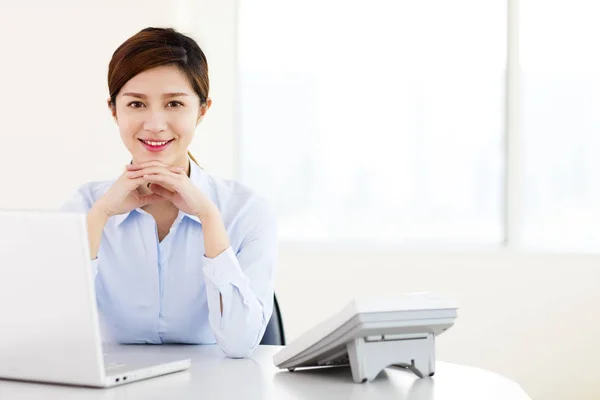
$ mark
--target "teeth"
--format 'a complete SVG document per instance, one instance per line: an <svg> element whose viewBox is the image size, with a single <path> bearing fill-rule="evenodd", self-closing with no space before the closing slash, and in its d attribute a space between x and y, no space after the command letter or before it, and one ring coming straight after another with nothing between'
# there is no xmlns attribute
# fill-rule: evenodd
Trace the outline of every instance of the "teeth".
<svg viewBox="0 0 600 400"><path fill-rule="evenodd" d="M169 142L168 141L158 142L150 141L146 141L144 140L143 142L149 145L154 146L160 146L164 145Z"/></svg>

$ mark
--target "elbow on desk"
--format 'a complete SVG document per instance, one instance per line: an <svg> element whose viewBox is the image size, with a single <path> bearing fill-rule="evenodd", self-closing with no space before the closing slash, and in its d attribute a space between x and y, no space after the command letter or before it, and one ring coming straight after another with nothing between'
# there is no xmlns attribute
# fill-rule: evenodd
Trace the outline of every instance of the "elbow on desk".
<svg viewBox="0 0 600 400"><path fill-rule="evenodd" d="M268 318L266 319L262 312L256 312L246 317L243 324L236 324L232 325L224 324L218 329L213 329L217 344L228 358L246 358L250 356L258 346L261 340L267 326Z"/></svg>
<svg viewBox="0 0 600 400"><path fill-rule="evenodd" d="M218 341L217 343L226 356L230 358L237 359L246 358L250 357L256 348L258 344L250 345L242 341L238 344L231 343L225 344Z"/></svg>
<svg viewBox="0 0 600 400"><path fill-rule="evenodd" d="M228 352L230 351L224 351L227 357L234 359L241 359L250 357L254 350L254 348L250 348L252 349L237 349L234 351Z"/></svg>
<svg viewBox="0 0 600 400"><path fill-rule="evenodd" d="M241 334L237 331L225 336L217 337L217 344L228 358L246 358L250 356L258 346L260 339L257 331L255 335Z"/></svg>

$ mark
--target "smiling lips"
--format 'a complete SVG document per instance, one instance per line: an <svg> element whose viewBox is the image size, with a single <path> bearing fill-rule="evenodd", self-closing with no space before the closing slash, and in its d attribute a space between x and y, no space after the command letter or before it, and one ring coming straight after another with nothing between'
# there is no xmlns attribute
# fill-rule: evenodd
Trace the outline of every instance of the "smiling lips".
<svg viewBox="0 0 600 400"><path fill-rule="evenodd" d="M169 145L174 139L166 140L168 141L154 141L139 139L139 140L143 145L146 149L152 152L159 152L167 148Z"/></svg>

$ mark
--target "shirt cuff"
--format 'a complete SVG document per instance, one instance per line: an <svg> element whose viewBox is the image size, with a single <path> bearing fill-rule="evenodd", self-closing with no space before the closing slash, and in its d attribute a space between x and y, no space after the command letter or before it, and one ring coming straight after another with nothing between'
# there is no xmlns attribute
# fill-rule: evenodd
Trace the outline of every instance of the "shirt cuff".
<svg viewBox="0 0 600 400"><path fill-rule="evenodd" d="M203 270L205 277L211 281L219 291L223 291L226 285L232 284L239 287L246 277L239 264L239 262L231 246L214 258L203 257L204 265Z"/></svg>

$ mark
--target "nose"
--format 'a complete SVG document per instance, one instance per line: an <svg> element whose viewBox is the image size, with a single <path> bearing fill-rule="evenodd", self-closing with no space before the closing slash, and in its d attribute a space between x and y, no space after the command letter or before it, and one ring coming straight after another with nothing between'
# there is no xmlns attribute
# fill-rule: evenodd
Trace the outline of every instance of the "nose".
<svg viewBox="0 0 600 400"><path fill-rule="evenodd" d="M167 130L167 125L166 118L163 112L157 111L153 111L147 114L147 118L144 120L143 127L144 130L155 133Z"/></svg>

